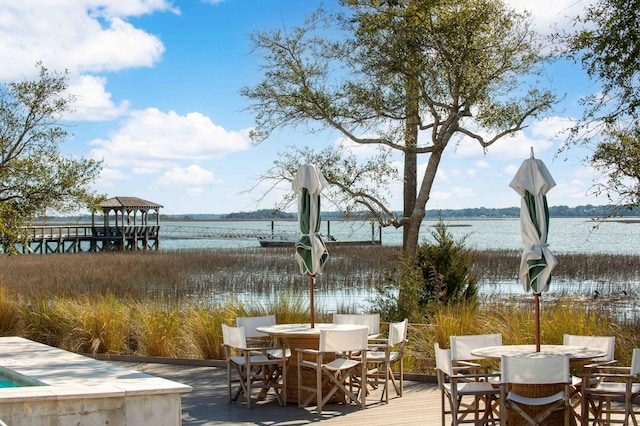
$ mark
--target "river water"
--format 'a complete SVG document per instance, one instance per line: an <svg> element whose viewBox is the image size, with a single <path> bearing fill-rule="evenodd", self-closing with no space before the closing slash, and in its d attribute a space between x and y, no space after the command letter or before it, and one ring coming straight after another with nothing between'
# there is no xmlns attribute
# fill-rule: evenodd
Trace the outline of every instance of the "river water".
<svg viewBox="0 0 640 426"><path fill-rule="evenodd" d="M548 244L553 253L589 253L640 254L640 222L629 219L599 223L586 218L552 218L550 222ZM222 234L232 229L241 232L272 233L297 233L297 221L267 221L242 221L162 222L161 250L189 249L259 247L258 239L254 238L171 238L172 231L178 229L190 231L194 233L205 228L209 228ZM506 219L466 219L444 220L449 232L457 239L464 238L466 247L482 250L489 249L522 249L522 243L519 220L512 218ZM350 221L332 220L322 222L320 231L324 234L330 233L338 240L372 240L372 233L376 239L381 239L383 245L402 245L402 229L386 228L381 229L367 221ZM421 230L421 239L429 239L437 220L424 220Z"/></svg>
<svg viewBox="0 0 640 426"><path fill-rule="evenodd" d="M631 219L598 223L586 218L551 218L548 243L551 250L557 254L581 253L594 254L640 254L638 247L640 240L640 222ZM206 228L213 234L228 235L232 230L242 234L297 233L297 221L284 221L244 221L162 222L161 241L161 250L234 248L260 248L257 238L174 238L182 231L194 235ZM457 239L465 238L465 247L481 250L508 249L519 250L523 247L518 219L480 219L467 219L444 220L449 232ZM622 283L616 281L566 281L554 279L548 297L570 294L587 299L598 293L612 299L611 309L621 318L638 318L640 312L640 279ZM383 245L399 246L402 242L402 229L380 228L368 221L349 221L333 220L321 223L321 233L333 235L337 240L364 240L381 239ZM365 312L370 305L368 301L375 297L375 290L365 288L350 288L348 289L318 290L315 295L316 305L328 312L334 312L342 306L349 306ZM495 282L480 282L479 291L481 295L489 298L511 296L526 297L521 284L514 279L509 281ZM248 292L231 295L246 303L259 304L273 297L273 294L259 295ZM438 220L424 220L421 231L421 239L430 239Z"/></svg>

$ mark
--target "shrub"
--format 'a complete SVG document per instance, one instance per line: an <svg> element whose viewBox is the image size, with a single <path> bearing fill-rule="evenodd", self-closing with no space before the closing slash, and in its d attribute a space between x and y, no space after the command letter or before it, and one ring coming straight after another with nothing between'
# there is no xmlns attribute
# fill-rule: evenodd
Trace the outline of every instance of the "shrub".
<svg viewBox="0 0 640 426"><path fill-rule="evenodd" d="M419 245L415 258L405 258L399 264L398 270L387 274L387 281L391 284L379 290L379 299L376 303L378 312L389 321L407 318L415 322L421 322L432 315L435 307L441 305L454 305L459 303L474 304L477 300L477 290L478 278L472 271L475 259L475 252L464 247L465 238L456 241L441 220L432 232L433 242L426 240ZM396 292L397 297L394 303Z"/></svg>

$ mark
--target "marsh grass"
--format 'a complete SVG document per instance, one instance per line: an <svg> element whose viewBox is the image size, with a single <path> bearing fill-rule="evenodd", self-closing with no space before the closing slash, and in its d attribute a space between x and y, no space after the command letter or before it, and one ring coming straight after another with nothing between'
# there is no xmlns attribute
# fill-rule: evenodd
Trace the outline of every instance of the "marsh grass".
<svg viewBox="0 0 640 426"><path fill-rule="evenodd" d="M186 343L188 340L183 328L183 321L185 317L179 308L172 306L163 306L159 304L136 304L135 315L137 320L134 324L134 331L139 352L149 356L168 357L187 357L192 353Z"/></svg>
<svg viewBox="0 0 640 426"><path fill-rule="evenodd" d="M0 286L0 335L12 335L17 329L18 320L20 317L18 313L19 305L14 296L10 294L9 290L3 286Z"/></svg>
<svg viewBox="0 0 640 426"><path fill-rule="evenodd" d="M501 333L503 337L503 344L534 344L535 318L533 300L525 300L519 298L508 301L486 301L482 304L470 305L443 306L438 309L428 326L415 327L413 331L413 370L433 374L433 345L436 341L443 347L449 347L449 337L453 335ZM630 365L632 349L640 346L640 328L637 322L619 322L605 309L585 303L580 303L568 295L554 300L544 301L541 307L540 326L542 344L562 344L564 334L604 336L616 336L615 356L620 365ZM422 348L422 351L415 351L415 348Z"/></svg>
<svg viewBox="0 0 640 426"><path fill-rule="evenodd" d="M221 324L235 325L235 317L275 313L278 323L308 322L308 279L298 271L291 249L194 250L170 252L131 252L0 257L0 335L19 335L54 346L83 353L110 353L222 359ZM545 295L542 302L542 338L544 343L560 343L564 334L616 335L616 356L623 366L634 347L640 347L638 318L619 316L620 304L638 296L638 256L592 255L558 255L560 262L554 273L555 279L575 282L571 290ZM525 293L515 296L507 294L482 298L477 304L439 308L427 324L415 324L411 327L406 371L431 372L434 341L447 348L451 334L503 333L504 343L533 343L533 299ZM336 247L331 249L330 262L316 285L317 290L372 288L385 285L385 273L392 270L399 258L398 247ZM517 251L478 252L474 269L483 283L515 281L520 257ZM331 322L331 312L316 304L316 322ZM250 303L242 303L239 294L263 295ZM607 289L609 297L593 298L594 288ZM354 306L341 305L340 312L355 312ZM622 290L630 294L626 299L620 296Z"/></svg>

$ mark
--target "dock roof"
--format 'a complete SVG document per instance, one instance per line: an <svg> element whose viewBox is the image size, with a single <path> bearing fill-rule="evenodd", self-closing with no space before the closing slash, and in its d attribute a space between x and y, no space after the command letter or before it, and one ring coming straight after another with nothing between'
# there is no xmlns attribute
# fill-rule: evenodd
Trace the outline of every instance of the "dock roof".
<svg viewBox="0 0 640 426"><path fill-rule="evenodd" d="M163 208L162 205L135 197L117 196L118 197L111 198L101 203L101 208L106 209L133 208L142 210Z"/></svg>

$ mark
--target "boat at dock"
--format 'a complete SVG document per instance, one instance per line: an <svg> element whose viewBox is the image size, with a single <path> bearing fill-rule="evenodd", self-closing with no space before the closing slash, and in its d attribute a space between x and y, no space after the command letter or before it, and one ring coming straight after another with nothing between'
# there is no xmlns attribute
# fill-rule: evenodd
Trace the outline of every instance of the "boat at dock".
<svg viewBox="0 0 640 426"><path fill-rule="evenodd" d="M263 235L256 236L261 247L293 247L300 237L296 234L286 233L281 234ZM382 243L378 240L336 240L333 236L329 235L330 236L321 235L321 236L326 246L346 246L379 245Z"/></svg>

